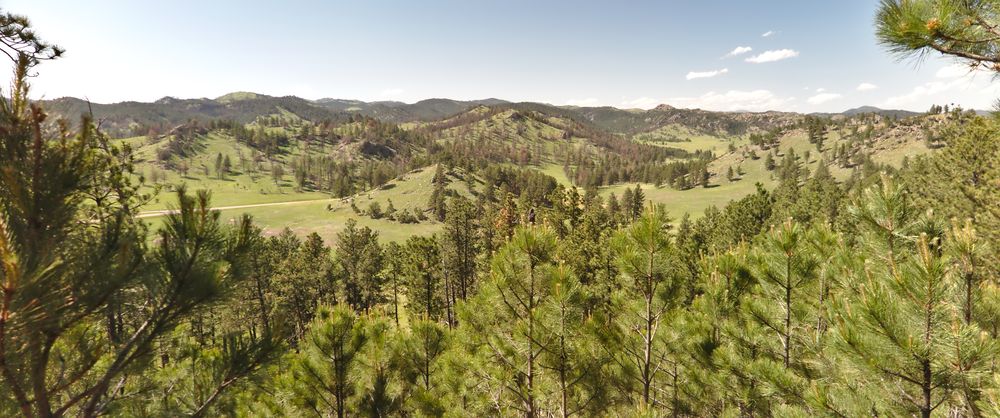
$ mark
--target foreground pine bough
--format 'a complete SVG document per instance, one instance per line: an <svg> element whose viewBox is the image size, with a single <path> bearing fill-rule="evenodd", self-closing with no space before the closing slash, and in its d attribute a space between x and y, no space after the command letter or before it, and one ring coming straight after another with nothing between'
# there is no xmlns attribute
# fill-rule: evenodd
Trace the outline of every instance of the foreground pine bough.
<svg viewBox="0 0 1000 418"><path fill-rule="evenodd" d="M618 200L559 186L547 189L535 175L511 175L468 198L443 192L445 165L440 163L429 210L445 224L441 234L382 245L377 232L350 222L329 248L316 233L302 239L287 231L269 237L246 216L228 225L210 207L209 193L177 189L176 205L150 241L137 209L151 198L139 192L130 149L107 139L85 118L76 133L66 125L47 125L43 110L29 102L26 76L33 66L62 52L33 36L23 18L0 15L0 37L19 66L10 96L0 106L0 416L529 416L974 416L1000 416L998 236L1000 229L1000 119L971 116L949 132L939 153L916 159L895 173L860 172L852 182L838 183L823 166L809 174L793 154L778 165L779 185L675 223L637 187ZM931 23L917 2L883 2L880 37L911 48L932 48L983 64L994 61L977 46L941 42L955 22ZM970 19L964 34L975 45L981 31L992 31L988 3L977 9L946 9ZM890 29L911 30L920 21L924 29L894 37Z"/></svg>

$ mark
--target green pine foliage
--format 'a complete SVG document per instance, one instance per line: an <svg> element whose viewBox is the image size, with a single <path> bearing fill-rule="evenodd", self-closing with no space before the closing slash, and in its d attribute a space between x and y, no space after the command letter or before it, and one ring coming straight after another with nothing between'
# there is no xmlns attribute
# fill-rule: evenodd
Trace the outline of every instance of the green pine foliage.
<svg viewBox="0 0 1000 418"><path fill-rule="evenodd" d="M662 206L647 205L644 188L627 186L619 197L562 185L531 171L487 166L467 195L448 188L446 164L438 164L427 210L444 225L440 233L383 245L377 232L350 220L330 244L314 234L299 239L289 230L269 236L246 215L228 222L211 209L209 193L175 189L175 207L152 229L135 216L145 200L130 148L108 139L86 118L77 129L44 129L45 113L29 101L25 77L33 66L62 52L34 37L23 18L1 15L0 39L18 39L17 71L10 96L0 106L0 416L527 416L838 416L990 417L1000 415L1000 284L998 267L1000 119L973 116L935 134L942 148L891 174L844 144L831 144L836 121L812 117L803 126L821 156L812 174L791 149L775 162L778 131L749 135L765 151L778 184L673 223ZM883 40L912 49L931 48L986 64L993 4L986 2L884 1L878 19ZM665 177L686 189L711 180L703 164ZM839 183L823 158L859 166L848 180ZM602 184L616 170L574 166L576 173ZM315 187L320 180L301 164L295 174L300 187ZM228 155L216 155L218 177L234 174ZM381 185L385 174L371 164L364 185ZM325 130L305 125L294 134L311 141ZM282 165L272 165L275 182L283 179ZM372 121L373 130L405 135ZM529 162L540 150L517 152ZM386 215L399 217L389 201Z"/></svg>

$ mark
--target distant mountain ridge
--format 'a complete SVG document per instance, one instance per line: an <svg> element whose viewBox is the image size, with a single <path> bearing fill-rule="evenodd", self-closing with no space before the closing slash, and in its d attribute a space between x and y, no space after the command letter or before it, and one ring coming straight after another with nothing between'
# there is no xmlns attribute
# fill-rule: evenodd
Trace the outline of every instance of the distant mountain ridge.
<svg viewBox="0 0 1000 418"><path fill-rule="evenodd" d="M180 99L168 96L151 103L130 101L108 104L93 103L78 98L66 97L50 100L42 101L42 106L49 112L73 120L84 114L91 114L105 132L114 136L132 136L146 133L137 130L151 126L172 126L195 120L230 119L243 123L250 123L259 116L263 116L288 112L304 119L315 121L343 119L350 116L318 106L314 102L294 96L276 97L242 92L223 96L217 99Z"/></svg>
<svg viewBox="0 0 1000 418"><path fill-rule="evenodd" d="M813 113L813 115L830 116L836 115L853 116L864 114L877 114L885 117L906 118L920 115L924 113L897 109L884 109L873 106L859 106L861 107L852 108L839 113Z"/></svg>
<svg viewBox="0 0 1000 418"><path fill-rule="evenodd" d="M341 112L352 112L393 122L408 122L420 120L431 120L443 118L466 111L476 106L483 105L490 106L509 103L503 100L493 98L464 101L440 98L425 99L411 104L395 101L364 102L359 100L351 100L328 98L324 98L314 101L318 105L331 110Z"/></svg>
<svg viewBox="0 0 1000 418"><path fill-rule="evenodd" d="M559 106L532 102L516 103L494 98L475 100L457 100L442 98L433 98L411 103L388 101L365 102L360 100L329 98L309 100L293 96L279 97L244 91L231 93L214 98L182 99L167 96L153 102L129 101L109 104L91 103L81 99L69 97L43 101L43 107L51 113L74 120L82 114L91 114L102 123L102 129L114 136L131 136L145 134L142 130L151 126L173 126L195 120L228 119L247 124L262 116L293 114L300 118L314 122L347 120L356 114L394 123L421 122L441 120L469 111L477 107L515 106L587 122L609 132L628 135L654 130L670 124L682 125L699 131L738 134L746 132L750 129L767 129L792 125L805 115L789 112L721 112L696 109L679 109L664 103L650 110L622 109L608 106L598 107ZM864 106L837 113L817 113L813 115L833 116L837 115L850 116L873 113L889 117L905 118L922 114L903 110L887 110L869 106Z"/></svg>

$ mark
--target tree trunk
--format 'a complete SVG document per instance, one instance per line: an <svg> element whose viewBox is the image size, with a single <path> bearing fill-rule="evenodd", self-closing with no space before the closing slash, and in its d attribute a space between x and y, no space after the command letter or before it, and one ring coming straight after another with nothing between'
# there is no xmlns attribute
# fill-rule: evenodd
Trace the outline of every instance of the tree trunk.
<svg viewBox="0 0 1000 418"><path fill-rule="evenodd" d="M642 376L643 384L643 406L649 407L651 402L651 389L653 377L651 364L652 360L653 338L652 334L653 330L654 320L652 310L654 278L653 279L654 257L654 250L651 248L649 253L648 268L645 280L645 321L644 352Z"/></svg>
<svg viewBox="0 0 1000 418"><path fill-rule="evenodd" d="M964 319L966 325L971 324L973 312L973 295L974 277L974 273L970 272L964 274L965 284L965 302L963 307Z"/></svg>
<svg viewBox="0 0 1000 418"><path fill-rule="evenodd" d="M395 325L399 328L399 313L398 306L399 308L398 297L398 276L394 271L393 276L393 299L394 315Z"/></svg>
<svg viewBox="0 0 1000 418"><path fill-rule="evenodd" d="M784 334L783 338L784 348L784 354L783 359L785 369L789 368L790 362L790 346L791 342L790 338L791 322L791 293L792 289L791 266L791 260L786 257L786 271L785 294L785 303Z"/></svg>
<svg viewBox="0 0 1000 418"><path fill-rule="evenodd" d="M528 329L527 344L528 348L527 395L527 401L528 405L527 418L533 418L537 416L535 408L534 387L535 370L534 369L535 356L534 343L534 314L533 316L535 301L535 267L534 262L532 259L529 263L529 287L527 312L528 320ZM531 256L529 253L529 260Z"/></svg>
<svg viewBox="0 0 1000 418"><path fill-rule="evenodd" d="M922 404L920 409L922 418L930 418L932 410L931 403L932 405L932 386L933 382L931 380L932 373L931 372L931 365L929 360L922 360L923 381L921 382L922 390Z"/></svg>

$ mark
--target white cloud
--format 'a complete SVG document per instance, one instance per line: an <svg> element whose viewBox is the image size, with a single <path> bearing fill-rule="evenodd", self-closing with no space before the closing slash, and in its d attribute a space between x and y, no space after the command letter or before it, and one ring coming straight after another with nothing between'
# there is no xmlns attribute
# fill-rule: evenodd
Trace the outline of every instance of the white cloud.
<svg viewBox="0 0 1000 418"><path fill-rule="evenodd" d="M1000 83L995 81L996 74L984 66L976 67L960 64L954 64L943 67L936 71L933 79L913 87L909 92L888 98L879 106L912 109L924 109L932 104L961 103L964 107L984 109L992 106L1000 92Z"/></svg>
<svg viewBox="0 0 1000 418"><path fill-rule="evenodd" d="M769 30L762 34L761 33L761 37L770 37L776 34L777 33L771 30Z"/></svg>
<svg viewBox="0 0 1000 418"><path fill-rule="evenodd" d="M956 64L952 64L941 68L936 72L935 77L940 78L956 78L961 77L966 75L971 71L968 67L961 65Z"/></svg>
<svg viewBox="0 0 1000 418"><path fill-rule="evenodd" d="M668 104L680 108L695 108L718 111L751 111L788 110L794 107L795 97L779 97L769 90L760 89L748 91L734 90L723 92L710 92L694 97L682 97L660 98L642 97L631 100L621 101L621 108L633 108L650 109L661 104Z"/></svg>
<svg viewBox="0 0 1000 418"><path fill-rule="evenodd" d="M890 97L884 102L889 106L897 106L910 104L915 102L928 96L932 96L950 90L955 87L958 82L962 82L960 78L949 82L942 82L938 81L930 82L924 84L916 87L908 93L903 95Z"/></svg>
<svg viewBox="0 0 1000 418"><path fill-rule="evenodd" d="M394 97L398 96L404 92L404 90L400 88L387 88L389 89L384 89L381 93L382 98L383 97Z"/></svg>
<svg viewBox="0 0 1000 418"><path fill-rule="evenodd" d="M752 51L752 47L746 46L739 46L730 51L727 55L726 53L725 57L729 57L736 56L748 53Z"/></svg>
<svg viewBox="0 0 1000 418"><path fill-rule="evenodd" d="M968 65L958 64L952 64L941 68L936 72L935 77L940 78L956 78L968 76L974 76L978 74L988 74L992 75L991 71L983 67L973 67Z"/></svg>
<svg viewBox="0 0 1000 418"><path fill-rule="evenodd" d="M842 96L841 94L833 93L820 93L808 98L807 101L810 104L817 105L841 98Z"/></svg>
<svg viewBox="0 0 1000 418"><path fill-rule="evenodd" d="M993 101L1000 90L1000 83L992 83L991 78L986 71L974 71L970 72L968 67L961 66L964 73L959 76L954 76L959 73L957 68L943 69L938 71L936 75L939 78L951 78L947 80L936 80L924 83L915 87L908 93L887 98L882 107L899 107L918 108L934 103L948 103L954 101L956 96L966 96L964 103L973 100L977 103L968 103L973 106L986 106ZM982 77L975 77L982 74Z"/></svg>
<svg viewBox="0 0 1000 418"><path fill-rule="evenodd" d="M721 111L734 111L738 110L757 111L773 110L787 107L795 99L791 97L779 97L767 90L759 89L750 91L731 90L723 93L710 92L697 97L681 97L669 98L661 101L678 107L691 108L698 108Z"/></svg>
<svg viewBox="0 0 1000 418"><path fill-rule="evenodd" d="M878 88L878 86L874 84L866 82L862 82L864 83L859 84L856 88L857 91L862 92L874 90Z"/></svg>
<svg viewBox="0 0 1000 418"><path fill-rule="evenodd" d="M815 91L818 93L822 93L826 91L826 89L824 88L817 88Z"/></svg>
<svg viewBox="0 0 1000 418"><path fill-rule="evenodd" d="M746 62L758 64L763 63L773 62L795 57L799 56L799 52L791 49L783 49L779 50L769 50L755 56L747 58Z"/></svg>
<svg viewBox="0 0 1000 418"><path fill-rule="evenodd" d="M565 104L571 106L578 106L582 107L598 105L599 101L597 98L585 98L583 99L573 99L567 100Z"/></svg>
<svg viewBox="0 0 1000 418"><path fill-rule="evenodd" d="M641 97L636 99L632 100L623 101L621 104L623 108L634 108L649 109L654 107L664 102L664 100L647 97Z"/></svg>
<svg viewBox="0 0 1000 418"><path fill-rule="evenodd" d="M686 75L686 79L689 80L704 78L711 78L720 75L728 73L728 68L724 68L720 70L705 71L701 72L690 72Z"/></svg>

